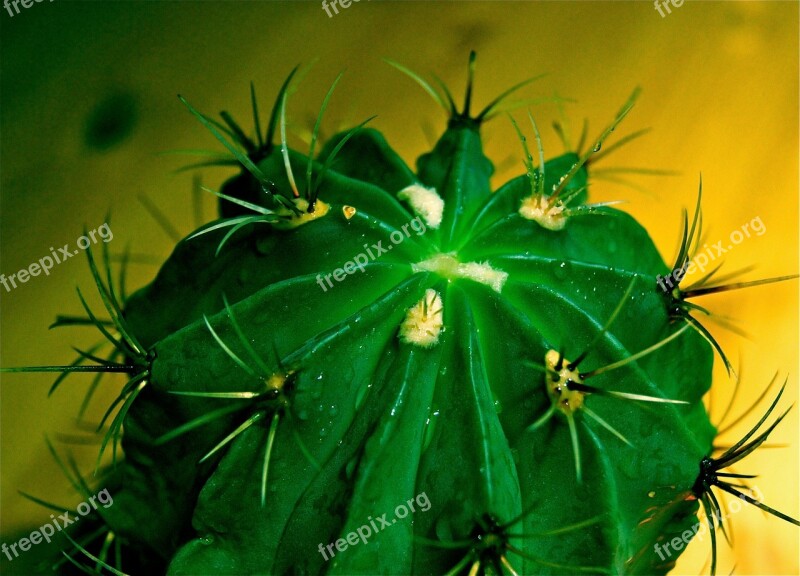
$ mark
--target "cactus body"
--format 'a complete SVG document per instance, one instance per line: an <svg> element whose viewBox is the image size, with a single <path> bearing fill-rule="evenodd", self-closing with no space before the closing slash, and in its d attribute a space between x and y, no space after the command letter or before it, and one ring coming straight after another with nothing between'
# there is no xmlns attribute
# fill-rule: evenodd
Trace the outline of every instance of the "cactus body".
<svg viewBox="0 0 800 576"><path fill-rule="evenodd" d="M524 554L502 553L524 573L572 572L576 569L652 573L662 561L651 551L656 538L682 532L697 508L688 494L714 435L700 400L710 385L711 349L694 331L686 331L654 353L597 379L597 387L689 402L685 405L637 403L591 395L584 404L626 437L630 446L576 408L575 415L581 474L579 483L567 417L558 411L544 426L531 427L552 404L542 367L550 349L574 358L591 344L631 284L614 326L593 344L585 363L601 367L653 346L678 331L652 279L669 272L646 233L630 216L608 207L569 220L562 230L552 231L518 213L533 189L525 174L492 191L489 180L494 167L481 148L480 123L467 114L456 115L432 151L419 158L416 173L397 156L378 132L366 128L351 138L321 182L319 198L329 209L323 217L287 230L254 225L237 233L215 257L224 229L181 242L153 283L130 299L125 312L128 324L154 354L150 384L133 405L126 420L125 462L147 486L131 497L152 544L174 542L170 573L446 573L473 548L453 549L449 543L474 539L494 526L518 520L497 534L540 534L512 542ZM343 552L320 554L318 544L328 545L424 492L432 505ZM397 197L416 184L444 203L441 223L410 230L408 225L425 210ZM286 378L279 405L267 398L241 399L168 395L177 392L263 392L269 377ZM149 443L180 425L225 407L235 410L152 451ZM274 147L257 165L278 190L291 190L280 148ZM550 191L580 159L574 153L546 162L544 189ZM436 339L420 343L402 336L426 315L432 316ZM331 286L324 277L368 250L369 263ZM239 425L260 414L260 419L201 465L195 463ZM230 196L251 200L254 180L248 174L222 188ZM289 154L298 189L305 189L305 155ZM248 375L219 344L220 339L243 361L264 368ZM588 175L583 167L568 183L567 192L581 191ZM341 135L323 148L311 175L315 178ZM261 505L264 457L271 440L265 504ZM151 498L154 485L172 502L173 514L165 514L161 499ZM190 522L197 535L179 546L174 539ZM492 547L480 552L490 567L501 560ZM143 464L129 458L141 449L151 456ZM547 533L583 524L558 536ZM253 350L236 339L240 330Z"/></svg>
<svg viewBox="0 0 800 576"><path fill-rule="evenodd" d="M664 293L654 279L671 274L644 228L621 210L585 203L591 153L575 151L535 165L523 136L527 172L492 191L492 162L483 155L480 131L493 106L471 115L469 88L462 112L449 99L451 116L443 136L411 169L376 130L361 127L333 137L317 154L306 155L272 142L286 107L287 81L279 95L264 142L236 151L220 127L192 109L247 169L222 186L219 219L179 243L152 283L129 298L117 313L120 349L134 366L103 448L121 432L125 458L108 473L116 504L103 513L103 524L126 545L127 570L175 574L642 574L667 573L680 553L657 554L657 545L690 531L725 459L710 459L715 431L701 399L711 386L713 347L681 318L682 292ZM90 256L90 264L114 318L114 286L104 282ZM629 109L628 105L596 142L595 152Z"/></svg>

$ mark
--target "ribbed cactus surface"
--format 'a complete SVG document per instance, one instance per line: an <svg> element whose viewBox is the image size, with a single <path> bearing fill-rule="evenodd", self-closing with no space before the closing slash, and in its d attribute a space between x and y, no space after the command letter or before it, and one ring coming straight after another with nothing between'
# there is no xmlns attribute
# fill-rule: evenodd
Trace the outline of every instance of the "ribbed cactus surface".
<svg viewBox="0 0 800 576"><path fill-rule="evenodd" d="M665 292L657 280L673 274L644 229L630 216L612 206L586 203L592 160L633 104L629 101L590 147L545 160L536 125L518 129L525 172L492 190L493 164L482 151L481 126L496 113L500 98L476 114L471 109L471 76L464 107L416 77L450 112L448 124L435 146L410 168L379 132L362 124L317 148L318 120L308 155L288 148L285 133L290 78L281 89L264 135L256 112L257 139L252 142L227 114L221 124L188 107L245 169L219 191L221 217L180 242L151 284L119 303L113 281L90 256L90 263L114 327L103 330L116 348L98 371L121 365L131 375L106 423L105 452L120 440L124 456L105 476L115 504L101 513L104 525L127 548L117 573L222 574L654 574L669 571L680 552L658 547L693 530L700 500L709 509L717 472L752 445L744 442L716 460L711 459L715 432L701 398L710 389L713 351L679 288ZM699 233L697 214L686 222L677 267L684 267ZM115 564L106 548L101 566Z"/></svg>

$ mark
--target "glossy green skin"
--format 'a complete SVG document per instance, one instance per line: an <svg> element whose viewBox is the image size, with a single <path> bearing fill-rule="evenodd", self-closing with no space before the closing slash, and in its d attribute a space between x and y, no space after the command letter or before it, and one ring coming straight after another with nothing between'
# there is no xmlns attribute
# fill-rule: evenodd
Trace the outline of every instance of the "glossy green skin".
<svg viewBox="0 0 800 576"><path fill-rule="evenodd" d="M659 341L682 326L671 322L654 277L669 273L647 233L629 215L610 208L570 219L564 231L549 231L517 214L521 199L531 194L530 180L521 175L491 193L492 163L482 154L479 125L466 118L454 118L433 151L420 157L416 176L374 130L363 130L344 147L321 185L320 198L332 207L326 216L287 232L261 224L242 230L214 257L223 230L180 242L152 284L129 299L125 315L136 336L154 352L151 381L127 415L115 505L108 510L111 529L158 555L170 574L443 574L457 565L469 549L442 549L418 537L448 543L475 536L476 520L488 514L503 523L530 512L508 532L535 536L513 539L512 544L540 562L510 552L507 559L521 574L576 572L556 565L595 567L609 573L666 573L676 556L662 563L652 545L681 533L695 521L696 502L686 499L715 433L700 400L711 384L712 353L707 343L692 330L639 361L591 380L593 386L689 401L689 405L647 404L590 395L586 404L632 442L631 448L580 413L576 413L584 482L577 483L568 426L560 411L539 430L528 429L550 406L541 367L547 349L561 349L571 359L586 349L637 275L629 302L580 368L588 370L620 360ZM221 339L245 358L223 305L223 294L255 350L274 372L297 371L289 412L278 425L270 466L266 507L260 505L261 473L270 418L258 422L201 465L198 460L254 412L250 401L179 396L171 391L262 391L262 383L238 367L214 340L202 319L205 313ZM395 194L414 181L436 189L446 202L442 227L411 238L324 293L315 279L337 268L415 217ZM429 288L435 288L443 298L445 329L437 345L428 349L400 342L397 330L407 311ZM429 272L414 273L410 264L453 250L461 262L487 262L510 275L501 293L467 279L451 281ZM431 505L326 561L317 550L400 505L425 491ZM158 447L152 441L193 418L233 403L243 409ZM289 187L278 147L273 147L258 165L284 192ZM546 191L578 159L570 153L546 163ZM291 152L299 189L305 189L305 155ZM240 176L226 186L226 193L252 199ZM556 535L542 533L594 519L594 523ZM582 169L567 190L582 186L588 176ZM354 206L358 213L348 221L341 206ZM319 469L301 452L297 437L310 452ZM336 139L319 154L322 163Z"/></svg>

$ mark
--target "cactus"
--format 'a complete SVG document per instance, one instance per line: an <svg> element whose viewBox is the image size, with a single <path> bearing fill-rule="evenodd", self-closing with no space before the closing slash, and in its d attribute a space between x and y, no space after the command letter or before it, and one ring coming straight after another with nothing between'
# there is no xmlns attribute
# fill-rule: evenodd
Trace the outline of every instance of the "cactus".
<svg viewBox="0 0 800 576"><path fill-rule="evenodd" d="M764 443L786 413L775 414L780 392L748 435L725 450L714 445L717 430L704 404L715 352L733 374L724 352L696 316L707 311L693 301L703 294L791 278L722 285L711 274L687 288L681 282L701 237L701 191L692 217L685 215L680 249L672 267L665 264L645 230L629 215L609 205L586 203L591 166L614 146L600 150L635 103L635 93L589 148L545 160L536 122L530 116L532 142L516 122L526 172L491 191L492 162L482 153L480 130L520 82L475 114L472 110L473 53L464 105L459 109L444 84L433 85L402 66L449 114L446 131L412 171L367 121L317 147L322 116L339 78L325 95L307 155L287 147L286 115L295 72L284 82L264 131L253 91L255 141L226 113L220 123L185 105L232 154L218 163L243 167L217 194L221 217L180 241L151 284L128 297L113 276L106 246L100 263L89 249L89 265L109 318L97 316L78 292L89 322L103 334L105 341L81 353L72 365L4 370L61 372L53 391L73 372L102 374L121 371L130 377L100 425L99 481L114 497L114 504L64 535L70 548L56 569L121 574L665 574L681 552L668 543L694 536L700 504L714 543L711 573L715 573L717 530L726 530L715 491L724 491L796 525L797 521L755 498L743 475L728 469ZM51 447L78 490L89 496L89 483Z"/></svg>

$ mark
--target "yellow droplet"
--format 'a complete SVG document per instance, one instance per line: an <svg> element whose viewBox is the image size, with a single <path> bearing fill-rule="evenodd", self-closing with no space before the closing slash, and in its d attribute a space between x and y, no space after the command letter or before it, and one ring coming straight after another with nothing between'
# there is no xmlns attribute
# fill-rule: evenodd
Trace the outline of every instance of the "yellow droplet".
<svg viewBox="0 0 800 576"><path fill-rule="evenodd" d="M349 220L355 215L357 211L356 208L352 207L353 206L344 205L342 209L344 217L348 220Z"/></svg>

